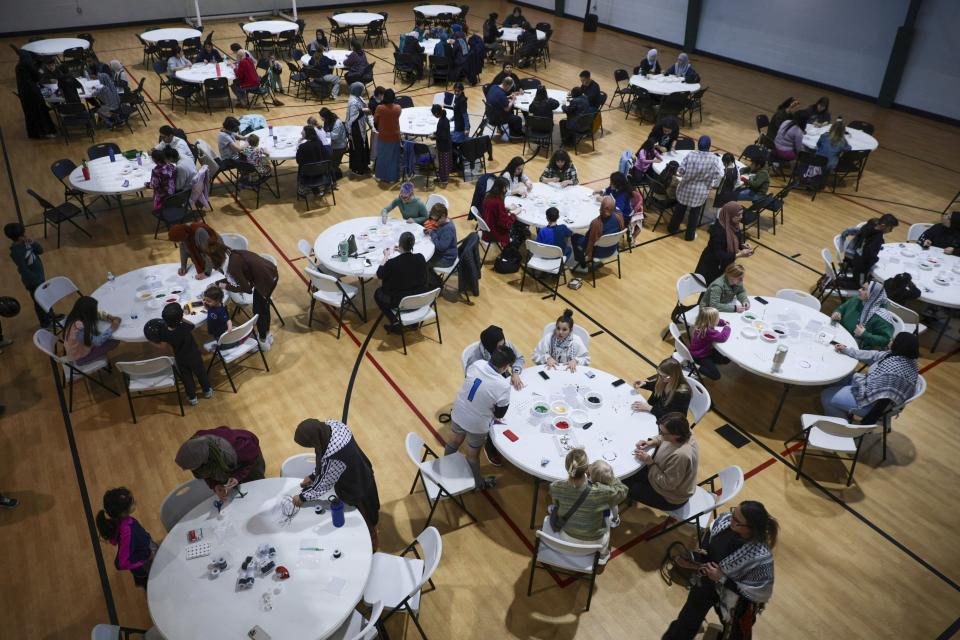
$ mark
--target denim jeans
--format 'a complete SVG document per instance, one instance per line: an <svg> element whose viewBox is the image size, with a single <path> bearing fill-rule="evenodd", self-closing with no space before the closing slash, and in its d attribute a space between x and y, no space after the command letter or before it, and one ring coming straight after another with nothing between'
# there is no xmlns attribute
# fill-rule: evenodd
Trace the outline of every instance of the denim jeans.
<svg viewBox="0 0 960 640"><path fill-rule="evenodd" d="M871 407L871 404L860 408L852 393L852 388L849 377L843 381L825 389L821 393L821 401L823 408L825 414L833 417L844 418L851 412L855 415L862 417L867 414Z"/></svg>

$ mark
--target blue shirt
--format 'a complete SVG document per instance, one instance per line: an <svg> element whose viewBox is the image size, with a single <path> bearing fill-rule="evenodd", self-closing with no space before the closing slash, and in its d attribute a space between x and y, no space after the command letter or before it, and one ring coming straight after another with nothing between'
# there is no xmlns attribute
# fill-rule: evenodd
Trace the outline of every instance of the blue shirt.
<svg viewBox="0 0 960 640"><path fill-rule="evenodd" d="M494 85L488 91L486 97L487 104L490 109L500 112L505 112L509 102L509 98L504 90L500 86Z"/></svg>
<svg viewBox="0 0 960 640"><path fill-rule="evenodd" d="M452 265L458 256L456 229L455 224L448 222L429 232L429 234L439 257L439 266L444 267Z"/></svg>
<svg viewBox="0 0 960 640"><path fill-rule="evenodd" d="M615 212L609 216L605 221L601 219L602 225L602 235L606 235L620 232L622 228ZM592 255L596 258L604 258L612 256L616 251L617 247L594 247Z"/></svg>
<svg viewBox="0 0 960 640"><path fill-rule="evenodd" d="M227 329L229 317L227 310L225 306L219 306L217 307L211 307L207 309L207 327L209 335L215 338L219 338Z"/></svg>
<svg viewBox="0 0 960 640"><path fill-rule="evenodd" d="M609 195L613 197L616 203L616 207L623 215L625 219L629 216L632 211L631 200L631 193L626 191L620 192L614 191L611 187L607 187L604 192L604 195Z"/></svg>
<svg viewBox="0 0 960 640"><path fill-rule="evenodd" d="M541 227L537 234L536 241L540 243L556 246L562 248L565 256L570 255L571 249L568 241L572 235L571 230L565 225L560 224L553 226Z"/></svg>

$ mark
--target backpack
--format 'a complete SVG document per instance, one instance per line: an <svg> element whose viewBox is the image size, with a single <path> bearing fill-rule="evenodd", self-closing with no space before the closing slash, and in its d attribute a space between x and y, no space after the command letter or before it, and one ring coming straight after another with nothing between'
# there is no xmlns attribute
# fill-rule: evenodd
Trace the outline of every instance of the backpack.
<svg viewBox="0 0 960 640"><path fill-rule="evenodd" d="M504 248L496 260L494 265L494 269L497 273L508 274L517 273L520 269L522 259L519 250L513 246L509 246Z"/></svg>
<svg viewBox="0 0 960 640"><path fill-rule="evenodd" d="M886 294L889 299L899 304L903 305L912 300L919 298L921 293L918 287L912 281L912 276L908 273L901 273L887 279L884 283L884 289Z"/></svg>

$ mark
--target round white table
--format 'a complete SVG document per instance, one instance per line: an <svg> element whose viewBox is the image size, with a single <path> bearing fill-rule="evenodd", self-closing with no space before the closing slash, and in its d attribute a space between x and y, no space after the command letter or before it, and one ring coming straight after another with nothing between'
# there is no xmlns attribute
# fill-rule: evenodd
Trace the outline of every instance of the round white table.
<svg viewBox="0 0 960 640"><path fill-rule="evenodd" d="M849 127L847 126L845 136L846 140L851 147L851 151L872 151L878 148L879 144L876 138L860 130ZM830 129L830 125L819 126L807 125L803 139L803 145L810 149L816 149L818 141L822 134L828 133Z"/></svg>
<svg viewBox="0 0 960 640"><path fill-rule="evenodd" d="M524 90L522 95L518 96L514 103L515 107L524 112L528 112L530 105L534 98L537 90L535 89ZM563 108L569 101L568 96L568 92L564 90L551 89L547 89L548 98L556 99L560 105L552 112L557 113L563 113Z"/></svg>
<svg viewBox="0 0 960 640"><path fill-rule="evenodd" d="M277 35L284 32L293 31L298 31L298 23L280 20L269 20L267 21L260 21L250 22L243 25L243 29L247 34L252 34L256 31L268 32L273 35Z"/></svg>
<svg viewBox="0 0 960 640"><path fill-rule="evenodd" d="M431 113L431 107L419 106L421 107L409 107L402 109L400 119L400 130L401 134L409 136L424 137L436 134L438 118ZM445 107L448 111L448 117L452 118L452 108Z"/></svg>
<svg viewBox="0 0 960 640"><path fill-rule="evenodd" d="M829 316L798 303L769 296L763 298L768 304L761 303L756 295L750 297L750 310L743 313L723 312L719 316L730 324L732 329L728 341L714 344L715 350L742 368L758 376L784 384L784 389L770 425L770 432L774 429L788 392L794 386L825 386L841 380L854 371L859 361L835 351L829 341L835 341L851 347L857 347L853 337L840 323L832 324ZM772 371L774 354L781 343L789 349L781 369L777 372ZM763 338L764 333L776 336L771 342Z"/></svg>
<svg viewBox="0 0 960 640"><path fill-rule="evenodd" d="M113 282L105 282L90 295L98 300L100 309L121 318L121 327L112 335L115 339L124 342L147 342L142 330L148 320L161 317L163 307L170 302L176 302L182 306L189 302L200 301L206 288L223 278L221 273L215 271L208 277L197 281L193 263L188 260L188 273L183 276L178 276L179 263L151 265L116 276ZM206 310L203 306L191 307L191 312L183 317L195 325L206 323ZM197 340L202 343L202 334L197 332Z"/></svg>
<svg viewBox="0 0 960 640"><path fill-rule="evenodd" d="M82 171L82 165L77 166L68 177L71 186L86 193L109 198L114 196L118 203L125 231L129 233L123 207L122 196L139 192L148 188L144 185L149 182L154 165L148 150L143 150L142 166L135 160L129 160L119 154L115 156L115 162L111 162L108 156L88 161L87 164L90 171L90 180L85 180Z"/></svg>
<svg viewBox="0 0 960 640"><path fill-rule="evenodd" d="M432 56L437 44L439 44L440 40L436 38L427 38L419 42L422 48L425 55Z"/></svg>
<svg viewBox="0 0 960 640"><path fill-rule="evenodd" d="M101 87L99 80L78 77L77 79L83 87L81 92L79 92L79 97L84 100L92 98ZM59 89L56 83L42 85L41 89L47 103L59 103L63 100L62 96L58 93Z"/></svg>
<svg viewBox="0 0 960 640"><path fill-rule="evenodd" d="M333 15L332 18L339 26L349 26L353 27L360 26L365 26L377 20L382 20L383 16L377 13L361 12L350 12Z"/></svg>
<svg viewBox="0 0 960 640"><path fill-rule="evenodd" d="M670 161L675 161L681 164L686 156L693 152L693 150L676 150L678 151L669 152L661 154L661 159L653 163L652 167L655 173L660 174ZM745 171L746 165L739 160L735 160L735 164L741 173ZM717 164L723 170L721 155L714 152Z"/></svg>
<svg viewBox="0 0 960 640"><path fill-rule="evenodd" d="M507 27L505 28L501 28L502 34L499 39L502 41L512 43L516 43L519 37L522 33L523 29L516 27ZM542 41L546 39L546 33L538 29L537 32L537 38Z"/></svg>
<svg viewBox="0 0 960 640"><path fill-rule="evenodd" d="M205 80L220 77L226 78L229 82L235 78L235 73L233 67L225 62L221 63L196 63L189 67L176 71L176 77L184 82L196 84L202 84Z"/></svg>
<svg viewBox="0 0 960 640"><path fill-rule="evenodd" d="M461 9L457 6L451 5L441 5L425 5L415 6L413 10L422 14L427 17L436 17L441 14L447 14L458 15L461 13Z"/></svg>
<svg viewBox="0 0 960 640"><path fill-rule="evenodd" d="M693 92L699 90L701 85L697 83L684 83L682 78L678 76L652 75L644 76L637 74L630 77L630 85L636 87L644 89L652 94L659 95L668 95L673 93L688 92Z"/></svg>
<svg viewBox="0 0 960 640"><path fill-rule="evenodd" d="M63 54L67 49L78 48L88 49L90 45L87 40L76 38L52 38L35 41L25 44L20 48L35 54L43 56L58 56Z"/></svg>
<svg viewBox="0 0 960 640"><path fill-rule="evenodd" d="M637 442L657 435L658 430L654 416L647 412L633 412L631 404L640 398L629 381L614 388L618 376L590 367L579 367L572 373L562 368L551 370L542 365L524 369L521 378L526 386L520 391L512 390L509 408L501 423L493 424L490 434L494 444L504 457L518 468L534 478L533 504L531 514L531 528L535 525L539 483L567 479L564 461L569 449L583 447L591 461L602 458L608 461L618 478L624 478L638 471L642 465L632 454ZM585 429L571 425L566 431L555 428L552 421L559 416L552 412L536 417L532 413L537 402L544 402L550 405L560 401L571 410L585 410L587 421L594 423ZM602 400L600 408L587 408L585 398L598 393ZM503 434L508 429L518 438L514 443ZM550 377L547 381L540 376L541 370ZM569 421L571 416L569 411L562 417Z"/></svg>
<svg viewBox="0 0 960 640"><path fill-rule="evenodd" d="M154 43L163 40L173 40L179 42L193 38L198 38L202 36L202 32L196 29L184 28L163 28L146 31L139 36L146 42Z"/></svg>
<svg viewBox="0 0 960 640"><path fill-rule="evenodd" d="M295 159L301 136L304 128L298 125L278 125L272 127L272 136L269 128L260 129L253 132L260 139L259 146L269 153L271 161L276 163Z"/></svg>
<svg viewBox="0 0 960 640"><path fill-rule="evenodd" d="M576 233L585 233L592 221L599 216L599 199L594 196L592 189L581 185L573 185L561 188L543 182L534 182L531 192L525 197L509 196L505 197L505 205L509 207L518 207L515 211L518 219L525 224L542 227L547 225L546 210L551 207L557 207L560 213L559 223L563 223Z"/></svg>
<svg viewBox="0 0 960 640"><path fill-rule="evenodd" d="M353 507L345 507L345 526L334 528L329 508L318 516L309 503L285 524L279 507L282 497L299 491L297 478L270 478L240 485L246 497L231 497L218 516L211 497L192 510L167 534L157 552L149 574L148 605L154 623L165 638L245 638L256 624L276 640L315 640L327 638L351 615L367 584L373 557L370 537L362 516ZM247 556L257 556L258 546L264 544L276 549L275 565L287 567L291 577L281 582L272 573L262 578L258 570L252 588L237 589L240 567ZM203 528L203 540L211 545L210 555L187 560L188 530ZM217 578L211 577L208 567L214 558L224 555L229 566ZM264 605L263 594L270 593L272 607L269 611ZM333 558L334 550L340 550L340 558Z"/></svg>
<svg viewBox="0 0 960 640"><path fill-rule="evenodd" d="M336 61L335 69L342 70L345 58L351 53L349 50L339 49L332 49L324 52L325 56ZM304 66L309 65L312 57L312 55L308 53L303 55L300 59L300 63Z"/></svg>

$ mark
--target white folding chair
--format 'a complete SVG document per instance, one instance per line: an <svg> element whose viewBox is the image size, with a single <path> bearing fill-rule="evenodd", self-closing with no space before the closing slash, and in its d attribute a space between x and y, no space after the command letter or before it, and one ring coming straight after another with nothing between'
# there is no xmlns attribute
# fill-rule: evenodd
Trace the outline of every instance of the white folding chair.
<svg viewBox="0 0 960 640"><path fill-rule="evenodd" d="M491 230L475 206L471 206L471 212L474 216L476 221L476 230L478 233L478 240L480 245L484 249L481 258L481 266L485 261L491 246L496 246L499 252L500 247L498 243L491 238L490 240L484 240L484 233L490 234Z"/></svg>
<svg viewBox="0 0 960 640"><path fill-rule="evenodd" d="M573 328L572 333L580 338L585 348L589 349L590 334L580 325L575 324ZM551 334L555 331L556 323L552 322L545 325L542 336L546 336Z"/></svg>
<svg viewBox="0 0 960 640"><path fill-rule="evenodd" d="M690 426L691 430L708 413L712 405L711 397L709 392L701 382L690 376L685 375L684 378L691 390L691 398L689 408L693 416L693 420Z"/></svg>
<svg viewBox="0 0 960 640"><path fill-rule="evenodd" d="M821 307L821 302L814 296L806 292L795 289L785 288L778 291L775 295L776 298L787 300L803 305L816 311L820 311Z"/></svg>
<svg viewBox="0 0 960 640"><path fill-rule="evenodd" d="M589 581L589 588L585 611L589 611L603 547L602 543L574 543L561 539L558 532L554 531L550 525L548 516L546 517L540 530L536 531L536 539L531 562L527 596L531 596L535 570L539 565L543 568Z"/></svg>
<svg viewBox="0 0 960 640"><path fill-rule="evenodd" d="M520 291L524 290L525 279L529 269L556 276L556 282L552 290L553 300L557 298L561 277L566 283L566 277L563 251L560 247L537 242L533 240L527 239L526 246L528 254L526 262L523 267ZM541 283L538 277L531 275L536 282Z"/></svg>
<svg viewBox="0 0 960 640"><path fill-rule="evenodd" d="M64 276L55 276L40 284L34 292L34 299L41 308L48 313L55 313L54 306L56 303L73 294L82 295L82 294L73 282L68 278ZM63 327L60 322L54 322L58 333Z"/></svg>
<svg viewBox="0 0 960 640"><path fill-rule="evenodd" d="M437 327L439 344L443 344L438 311L436 301L440 293L440 287L427 292L404 297L395 310L398 322L401 326L400 334L403 346L403 354L407 355L407 350L404 327L408 326L417 325L422 331L423 323L433 320Z"/></svg>
<svg viewBox="0 0 960 640"><path fill-rule="evenodd" d="M627 230L623 228L620 232L604 235L597 239L594 245L594 250L601 249L613 248L614 252L612 255L602 258L594 256L589 265L592 278L592 284L595 289L596 285L596 272L598 268L615 261L617 265L618 279L622 278L620 255L620 247L622 240L627 236Z"/></svg>
<svg viewBox="0 0 960 640"><path fill-rule="evenodd" d="M107 624L98 624L91 630L91 640L133 640L136 638L143 638L143 640L165 640L155 626L148 630L137 629Z"/></svg>
<svg viewBox="0 0 960 640"><path fill-rule="evenodd" d="M476 349L479 347L480 343L479 341L475 341L463 349L461 356L461 364L465 375L466 370L469 365L470 358Z"/></svg>
<svg viewBox="0 0 960 640"><path fill-rule="evenodd" d="M825 271L821 276L814 291L820 290L821 294L817 297L822 301L825 297L836 294L842 300L858 294L857 289L841 289L838 280L839 275L834 264L832 255L829 249L823 248L821 251L821 257L824 264Z"/></svg>
<svg viewBox="0 0 960 640"><path fill-rule="evenodd" d="M428 213L430 212L434 204L443 204L449 210L450 205L446 197L442 195L434 193L429 196L425 204L425 207Z"/></svg>
<svg viewBox="0 0 960 640"><path fill-rule="evenodd" d="M281 465L281 477L289 477L302 479L315 472L316 468L316 456L313 452L312 453L298 454L287 458Z"/></svg>
<svg viewBox="0 0 960 640"><path fill-rule="evenodd" d="M850 486L865 435L880 432L883 428L882 424L863 425L850 423L842 418L810 414L802 414L801 419L802 430L787 440L785 444L802 438L803 444L797 466L796 480L800 478L804 462L807 457L820 457L852 460L845 486ZM831 455L810 452L809 448L832 453Z"/></svg>
<svg viewBox="0 0 960 640"><path fill-rule="evenodd" d="M163 501L160 508L160 518L165 530L169 533L176 524L189 512L198 505L215 495L204 480L192 479L183 483L170 492Z"/></svg>
<svg viewBox="0 0 960 640"><path fill-rule="evenodd" d="M912 396L900 405L892 405L880 414L880 419L883 425L882 452L882 460L886 461L887 441L887 435L892 429L892 423L893 419L899 417L906 407L924 395L927 389L927 384L926 380L922 374L918 374L915 392Z"/></svg>
<svg viewBox="0 0 960 640"><path fill-rule="evenodd" d="M684 524L695 524L697 531L697 540L701 539L702 530L708 525L711 513L716 517L716 511L724 504L734 499L742 488L745 480L742 469L738 466L732 465L701 482L697 486L694 494L686 504L679 509L665 512L676 521L652 536L648 540L659 536ZM718 479L720 483L720 490L715 486Z"/></svg>
<svg viewBox="0 0 960 640"><path fill-rule="evenodd" d="M441 287L440 285L441 292L445 290L447 282L453 273L458 272L460 261L459 255L457 256L452 264L446 267L435 266L432 268L434 272L441 280ZM469 302L469 294L465 290L464 292L466 296L467 302ZM459 288L457 292L459 296Z"/></svg>
<svg viewBox="0 0 960 640"><path fill-rule="evenodd" d="M907 331L906 326L902 318L898 315L894 313L891 313L890 318L891 323L893 327L893 336L895 336L899 333ZM911 330L910 333L914 333Z"/></svg>
<svg viewBox="0 0 960 640"><path fill-rule="evenodd" d="M902 330L919 335L923 333L927 330L926 326L920 322L920 317L917 312L907 307L888 299L887 302L887 309L901 320L903 324Z"/></svg>
<svg viewBox="0 0 960 640"><path fill-rule="evenodd" d="M377 628L382 630L384 624L393 614L401 611L409 614L423 639L427 640L425 633L419 622L422 589L428 583L435 589L432 577L438 566L442 555L442 540L436 528L429 527L424 529L410 545L399 556L378 552L374 554L369 577L363 596L364 601L369 607L377 602L381 603L386 614L380 617ZM423 555L416 553L416 544L419 544ZM414 558L405 557L411 552L415 554Z"/></svg>
<svg viewBox="0 0 960 640"><path fill-rule="evenodd" d="M269 373L269 367L259 340L253 335L258 315L254 314L250 320L225 332L217 339L213 356L207 368L208 375L215 363L221 362L225 373L234 392L238 392L229 369L228 364L241 360L254 353L259 352L265 368ZM233 345L228 348L224 348L225 345Z"/></svg>
<svg viewBox="0 0 960 640"><path fill-rule="evenodd" d="M907 242L918 242L921 235L928 229L934 225L931 223L915 223L910 225L907 236Z"/></svg>
<svg viewBox="0 0 960 640"><path fill-rule="evenodd" d="M298 249L307 261L309 266L316 271L321 271L320 266L313 253L313 248L306 239L300 239L298 242Z"/></svg>
<svg viewBox="0 0 960 640"><path fill-rule="evenodd" d="M311 289L311 298L308 319L308 327L312 326L315 306L318 301L326 305L337 308L337 339L339 339L343 323L343 316L345 308L349 306L364 322L365 317L356 306L353 301L358 293L358 287L345 283L334 277L308 267L303 269L310 281Z"/></svg>
<svg viewBox="0 0 960 640"><path fill-rule="evenodd" d="M248 250L249 244L248 240L242 234L227 232L229 233L221 233L220 237L223 244L232 250Z"/></svg>
<svg viewBox="0 0 960 640"><path fill-rule="evenodd" d="M842 236L841 234L834 235L833 242L834 250L836 253L838 263L842 263L845 253Z"/></svg>
<svg viewBox="0 0 960 640"><path fill-rule="evenodd" d="M692 273L687 273L679 277L676 284L677 298L677 306L673 318L679 317L683 322L686 330L688 333L690 329L694 324L699 314L699 298L706 290L709 283L705 283L705 279L700 274ZM681 309L688 304L688 302L693 296L697 296L697 300L694 303L693 307L683 313L679 313Z"/></svg>
<svg viewBox="0 0 960 640"><path fill-rule="evenodd" d="M475 479L465 456L458 452L450 455L438 456L418 434L411 432L406 436L405 445L408 456L418 470L408 495L412 495L416 488L418 480L422 483L427 498L431 508L424 526L425 528L429 526L437 506L442 498L451 498L474 522L478 521L467 508L461 496L475 490Z"/></svg>
<svg viewBox="0 0 960 640"><path fill-rule="evenodd" d="M369 619L365 618L362 614L355 610L351 612L350 618L327 638L330 640L373 640L378 634L378 623L384 608L382 602L377 601L371 607L371 611Z"/></svg>
<svg viewBox="0 0 960 640"><path fill-rule="evenodd" d="M669 331L674 340L675 352L671 355L675 359L693 375L699 379L701 378L698 366L687 346L683 341L681 333L676 323L671 322L669 326Z"/></svg>
<svg viewBox="0 0 960 640"><path fill-rule="evenodd" d="M181 415L185 415L178 377L178 372L175 366L174 358L167 356L161 356L155 358L137 361L116 362L117 368L123 375L130 410L133 422L137 423L133 402L134 392L140 397L167 395L172 391L156 392L172 388L177 397Z"/></svg>
<svg viewBox="0 0 960 640"><path fill-rule="evenodd" d="M56 352L58 341L57 336L45 329L41 329L35 332L33 340L36 347L55 361L62 372L61 384L69 387L69 394L68 411L72 412L73 396L73 384L76 377L81 376L87 380L92 382L119 397L119 393L99 379L101 370L110 370L110 365L108 357L104 356L91 362L82 365L69 361L63 356L59 356ZM92 377L92 373L98 373L98 378Z"/></svg>

